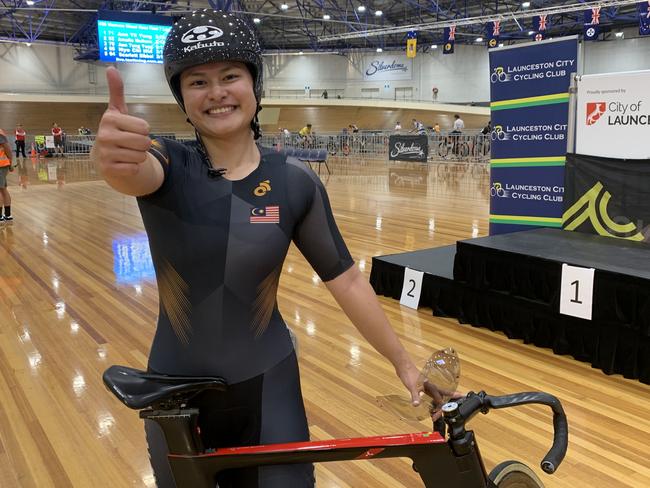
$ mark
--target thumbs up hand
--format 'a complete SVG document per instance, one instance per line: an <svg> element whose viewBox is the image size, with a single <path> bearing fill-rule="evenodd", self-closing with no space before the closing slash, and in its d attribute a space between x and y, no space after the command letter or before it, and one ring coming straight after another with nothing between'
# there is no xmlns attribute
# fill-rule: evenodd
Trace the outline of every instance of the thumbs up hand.
<svg viewBox="0 0 650 488"><path fill-rule="evenodd" d="M109 67L106 72L109 91L109 104L100 121L96 138L92 153L92 157L95 161L101 174L108 180L112 180L132 177L138 174L147 158L147 152L152 144L149 136L150 126L145 120L129 115L124 94L124 85L119 71L113 67Z"/></svg>

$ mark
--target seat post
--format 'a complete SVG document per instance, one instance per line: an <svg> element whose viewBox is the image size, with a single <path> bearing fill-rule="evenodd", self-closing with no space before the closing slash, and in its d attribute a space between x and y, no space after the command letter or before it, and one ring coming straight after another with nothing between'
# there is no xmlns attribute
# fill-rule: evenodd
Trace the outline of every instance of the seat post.
<svg viewBox="0 0 650 488"><path fill-rule="evenodd" d="M187 408L185 409L159 410L142 410L139 415L144 420L150 420L156 422L162 430L165 437L168 448L170 454L187 455L195 455L204 453L204 448L199 434L198 423L199 410L195 408Z"/></svg>

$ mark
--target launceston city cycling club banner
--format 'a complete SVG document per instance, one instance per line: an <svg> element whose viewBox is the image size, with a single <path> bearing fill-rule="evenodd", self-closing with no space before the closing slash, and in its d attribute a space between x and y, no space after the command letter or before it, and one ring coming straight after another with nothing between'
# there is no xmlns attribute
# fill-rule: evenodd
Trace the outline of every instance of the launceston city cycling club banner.
<svg viewBox="0 0 650 488"><path fill-rule="evenodd" d="M650 133L650 71L628 72L580 76L578 90L576 129L576 153L586 155L615 158L646 159L650 158L650 145L647 140Z"/></svg>
<svg viewBox="0 0 650 488"><path fill-rule="evenodd" d="M569 89L571 75L577 71L577 36L566 38L528 43L490 50L491 117L492 121L490 235L528 229L532 226L562 227L564 183L564 166L566 162Z"/></svg>

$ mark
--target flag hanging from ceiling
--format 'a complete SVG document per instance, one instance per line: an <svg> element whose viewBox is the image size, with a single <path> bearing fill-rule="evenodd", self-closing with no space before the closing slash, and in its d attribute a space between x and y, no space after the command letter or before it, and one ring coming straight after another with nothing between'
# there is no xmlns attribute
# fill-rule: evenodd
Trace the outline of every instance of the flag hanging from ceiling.
<svg viewBox="0 0 650 488"><path fill-rule="evenodd" d="M639 3L638 5L639 21L639 34L642 36L646 36L650 35L650 0Z"/></svg>
<svg viewBox="0 0 650 488"><path fill-rule="evenodd" d="M500 30L500 26L501 20L497 20L495 21L491 21L486 24L487 38L488 40L487 45L488 49L492 48L497 47L499 43Z"/></svg>
<svg viewBox="0 0 650 488"><path fill-rule="evenodd" d="M455 37L456 31L456 26L452 24L452 26L444 28L444 41L443 54L454 54Z"/></svg>
<svg viewBox="0 0 650 488"><path fill-rule="evenodd" d="M412 58L416 57L417 49L417 34L414 30L407 33L407 40L406 53L408 58Z"/></svg>
<svg viewBox="0 0 650 488"><path fill-rule="evenodd" d="M600 25L601 7L594 7L589 10L585 11L584 16L585 16L584 31L584 41L597 41L599 37L600 31Z"/></svg>
<svg viewBox="0 0 650 488"><path fill-rule="evenodd" d="M548 14L543 14L538 16L533 17L533 21L532 25L533 29L533 33L532 36L534 40L539 41L546 39L550 22L548 18Z"/></svg>

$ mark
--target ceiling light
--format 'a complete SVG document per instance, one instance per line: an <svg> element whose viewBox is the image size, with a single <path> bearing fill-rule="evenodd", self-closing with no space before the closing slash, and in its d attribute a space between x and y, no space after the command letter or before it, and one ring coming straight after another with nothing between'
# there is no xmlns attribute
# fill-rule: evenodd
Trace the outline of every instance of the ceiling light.
<svg viewBox="0 0 650 488"><path fill-rule="evenodd" d="M364 12L366 11L366 7L362 5L361 5L357 7L357 10L360 12Z"/></svg>
<svg viewBox="0 0 650 488"><path fill-rule="evenodd" d="M253 17L253 21L255 24L259 24L261 21L261 19L256 17L254 19Z"/></svg>
<svg viewBox="0 0 650 488"><path fill-rule="evenodd" d="M27 0L26 3L29 6L33 6L35 2L32 0Z"/></svg>
<svg viewBox="0 0 650 488"><path fill-rule="evenodd" d="M298 51L300 52L297 54L302 55L305 53L303 51Z"/></svg>
<svg viewBox="0 0 650 488"><path fill-rule="evenodd" d="M529 30L528 35L531 35L535 34L535 31L530 31Z"/></svg>
<svg viewBox="0 0 650 488"><path fill-rule="evenodd" d="M383 50L382 48L378 48L377 47L376 52L380 53L384 51Z"/></svg>
<svg viewBox="0 0 650 488"><path fill-rule="evenodd" d="M281 9L282 10L288 10L289 7L288 4L284 3L283 4L282 3L280 7Z"/></svg>
<svg viewBox="0 0 650 488"><path fill-rule="evenodd" d="M475 42L479 43L483 42L483 38L481 37L479 37L475 39Z"/></svg>
<svg viewBox="0 0 650 488"><path fill-rule="evenodd" d="M622 31L618 31L620 32L616 32L615 35L618 38L622 38L624 34Z"/></svg>
<svg viewBox="0 0 650 488"><path fill-rule="evenodd" d="M325 14L323 16L323 20L330 20L331 17L329 16L331 15Z"/></svg>
<svg viewBox="0 0 650 488"><path fill-rule="evenodd" d="M520 5L524 8L526 8L530 7L531 3L532 2L524 2Z"/></svg>
<svg viewBox="0 0 650 488"><path fill-rule="evenodd" d="M28 47L31 47L32 43L31 42L27 42L24 44Z"/></svg>
<svg viewBox="0 0 650 488"><path fill-rule="evenodd" d="M432 46L431 44L431 49L436 49L439 47L435 44L433 44Z"/></svg>
<svg viewBox="0 0 650 488"><path fill-rule="evenodd" d="M376 12L375 10L375 16L377 16L378 17L383 15L383 12L381 10L377 10Z"/></svg>

